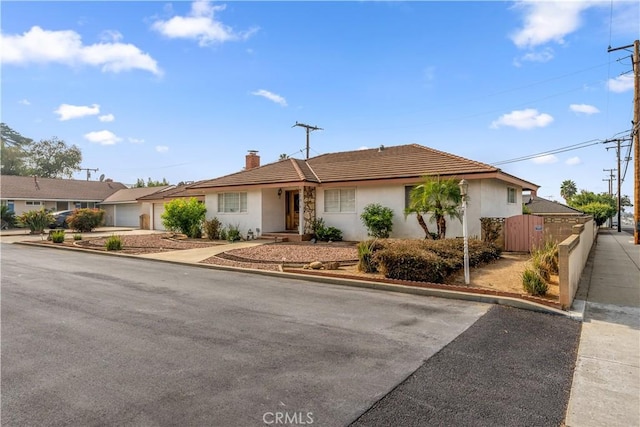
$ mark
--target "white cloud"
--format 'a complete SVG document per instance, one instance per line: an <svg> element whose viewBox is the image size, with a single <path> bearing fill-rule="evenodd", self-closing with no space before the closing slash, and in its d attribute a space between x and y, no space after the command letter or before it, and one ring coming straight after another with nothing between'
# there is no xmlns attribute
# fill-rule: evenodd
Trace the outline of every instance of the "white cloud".
<svg viewBox="0 0 640 427"><path fill-rule="evenodd" d="M569 108L571 110L570 111L581 114L585 114L589 115L598 113L601 111L596 107L591 105L585 104L571 104Z"/></svg>
<svg viewBox="0 0 640 427"><path fill-rule="evenodd" d="M285 98L281 96L266 90L262 89L250 93L253 95L263 97L272 101L282 106L287 106L287 102Z"/></svg>
<svg viewBox="0 0 640 427"><path fill-rule="evenodd" d="M162 73L154 59L134 45L115 42L105 42L89 45L83 45L80 35L73 30L49 31L36 26L21 35L8 35L0 34L0 42L3 48L2 63L22 65L32 63L59 63L71 66L81 65L82 64L100 67L103 72L115 72L128 71L134 69L146 70L158 75Z"/></svg>
<svg viewBox="0 0 640 427"><path fill-rule="evenodd" d="M585 1L548 1L527 0L516 3L514 8L523 11L523 26L512 34L511 39L518 48L532 48L552 41L564 45L564 37L578 29L581 24L581 12L593 6L593 2Z"/></svg>
<svg viewBox="0 0 640 427"><path fill-rule="evenodd" d="M128 140L130 143L137 144L141 144L145 142L145 140L143 139L141 139L129 137Z"/></svg>
<svg viewBox="0 0 640 427"><path fill-rule="evenodd" d="M631 90L634 88L634 81L633 76L629 74L625 74L617 77L613 79L609 79L607 83L608 89L613 92L619 93Z"/></svg>
<svg viewBox="0 0 640 427"><path fill-rule="evenodd" d="M532 163L533 162L537 164L551 164L555 163L559 160L556 156L552 155L543 155L545 156L536 157L532 159Z"/></svg>
<svg viewBox="0 0 640 427"><path fill-rule="evenodd" d="M359 150L367 150L370 148L366 146L362 146L357 149Z"/></svg>
<svg viewBox="0 0 640 427"><path fill-rule="evenodd" d="M521 66L523 61L530 62L534 62L543 63L548 62L554 58L554 53L553 49L549 47L545 47L545 48L541 50L536 52L532 51L527 53L520 57L514 60L514 65Z"/></svg>
<svg viewBox="0 0 640 427"><path fill-rule="evenodd" d="M570 166L577 165L582 163L582 161L579 157L575 156L577 157L572 157L566 160L565 163L565 164Z"/></svg>
<svg viewBox="0 0 640 427"><path fill-rule="evenodd" d="M113 114L106 114L98 117L99 121L104 122L112 122L116 119L115 118Z"/></svg>
<svg viewBox="0 0 640 427"><path fill-rule="evenodd" d="M116 30L106 30L101 33L100 38L103 42L118 42L123 39L123 35L118 31Z"/></svg>
<svg viewBox="0 0 640 427"><path fill-rule="evenodd" d="M122 140L122 139L118 137L113 133L106 130L96 131L90 132L84 135L84 138L93 143L96 143L102 145L113 145Z"/></svg>
<svg viewBox="0 0 640 427"><path fill-rule="evenodd" d="M219 5L213 6L209 1L197 0L192 3L191 10L186 16L175 16L165 21L159 20L152 24L152 28L167 37L172 38L180 38L197 40L200 46L206 46L217 43L223 43L229 41L246 40L258 30L254 29L242 32L237 32L232 28L224 24L220 21L216 20L215 14L225 9L227 5Z"/></svg>
<svg viewBox="0 0 640 427"><path fill-rule="evenodd" d="M90 106L79 106L67 104L62 104L53 112L59 115L58 120L63 121L79 118L87 116L99 114L100 110L100 106L97 104L93 104Z"/></svg>
<svg viewBox="0 0 640 427"><path fill-rule="evenodd" d="M155 147L155 150L160 153L164 153L169 151L169 147L167 146L159 145Z"/></svg>
<svg viewBox="0 0 640 427"><path fill-rule="evenodd" d="M26 100L28 99L23 99L17 102L20 103L18 104L24 105L26 106L31 105L30 101Z"/></svg>
<svg viewBox="0 0 640 427"><path fill-rule="evenodd" d="M493 122L490 127L494 129L497 129L501 127L513 127L519 129L530 129L540 127L545 127L552 123L554 119L551 115L544 113L540 113L535 109L526 109L524 110L515 110L510 113L502 115L501 117Z"/></svg>

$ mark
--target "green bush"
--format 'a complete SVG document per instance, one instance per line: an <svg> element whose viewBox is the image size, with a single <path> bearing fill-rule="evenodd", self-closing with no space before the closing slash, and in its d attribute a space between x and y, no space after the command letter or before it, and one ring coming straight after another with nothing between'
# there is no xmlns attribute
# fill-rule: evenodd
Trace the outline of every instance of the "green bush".
<svg viewBox="0 0 640 427"><path fill-rule="evenodd" d="M161 217L164 227L168 230L184 234L191 238L197 238L201 237L202 224L205 218L206 208L204 204L195 198L191 198L187 200L183 199L175 199L165 204L165 210Z"/></svg>
<svg viewBox="0 0 640 427"><path fill-rule="evenodd" d="M524 290L531 295L536 296L540 296L545 295L548 289L548 285L540 274L538 270L534 268L527 268L522 274L522 281Z"/></svg>
<svg viewBox="0 0 640 427"><path fill-rule="evenodd" d="M105 213L105 210L94 208L83 208L81 209L77 209L66 219L69 227L79 232L90 232L101 225L102 225Z"/></svg>
<svg viewBox="0 0 640 427"><path fill-rule="evenodd" d="M76 233L76 234L73 235L73 240L76 241L82 240L82 238L83 238L81 234Z"/></svg>
<svg viewBox="0 0 640 427"><path fill-rule="evenodd" d="M65 239L65 231L63 230L52 230L50 234L51 239L53 243L63 243Z"/></svg>
<svg viewBox="0 0 640 427"><path fill-rule="evenodd" d="M368 235L377 238L387 238L389 237L393 227L393 210L387 207L384 207L379 204L368 204L364 209L360 217L368 231Z"/></svg>
<svg viewBox="0 0 640 427"><path fill-rule="evenodd" d="M121 237L117 235L112 235L106 240L105 247L107 251L115 251L122 250L123 248L123 241Z"/></svg>
<svg viewBox="0 0 640 427"><path fill-rule="evenodd" d="M316 218L312 223L312 227L313 233L317 241L341 241L343 237L342 236L342 232L338 228L330 226L326 226L323 218Z"/></svg>
<svg viewBox="0 0 640 427"><path fill-rule="evenodd" d="M39 210L34 210L25 212L18 216L18 221L24 226L29 228L32 234L39 234L43 233L44 229L48 227L54 220L53 215L45 209L43 208Z"/></svg>
<svg viewBox="0 0 640 427"><path fill-rule="evenodd" d="M224 227L222 227L219 232L219 239L222 240L227 240L228 234L227 229Z"/></svg>
<svg viewBox="0 0 640 427"><path fill-rule="evenodd" d="M226 232L226 240L230 242L240 241L242 238L240 230L239 225L234 226L230 225L229 225L228 229Z"/></svg>
<svg viewBox="0 0 640 427"><path fill-rule="evenodd" d="M542 247L532 251L532 262L534 267L540 271L545 280L549 280L551 274L557 275L559 266L558 255L558 246L556 242L546 241Z"/></svg>
<svg viewBox="0 0 640 427"><path fill-rule="evenodd" d="M209 220L205 220L203 224L206 236L210 240L217 240L221 238L220 233L222 229L222 222L215 217Z"/></svg>
<svg viewBox="0 0 640 427"><path fill-rule="evenodd" d="M17 220L14 211L9 209L8 205L0 205L0 219L2 222L3 226L6 226L6 228L13 228L17 225Z"/></svg>

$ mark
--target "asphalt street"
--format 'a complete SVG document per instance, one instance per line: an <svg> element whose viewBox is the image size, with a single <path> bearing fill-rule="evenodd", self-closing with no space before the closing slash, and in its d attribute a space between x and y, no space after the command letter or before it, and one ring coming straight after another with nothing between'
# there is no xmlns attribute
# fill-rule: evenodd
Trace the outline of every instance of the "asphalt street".
<svg viewBox="0 0 640 427"><path fill-rule="evenodd" d="M347 426L424 364L432 356L443 357L443 348L481 318L491 306L485 304L407 295L134 259L3 244L1 249L2 426L46 425L186 425L246 426L272 424L280 417L321 426ZM540 348L524 373L533 374L534 367L548 373L557 361L543 334L541 317L530 317L530 330L510 330L539 337ZM480 337L472 341L475 353L459 360L459 364L477 358L498 359L513 353L515 359L530 357L529 353L499 346L517 344L516 336L506 341L506 336L485 348ZM479 396L487 388L500 385L498 377L478 388ZM547 397L549 392L538 387L535 391ZM541 403L550 400L531 395ZM457 365L453 372L469 368ZM436 379L451 375L444 371Z"/></svg>
<svg viewBox="0 0 640 427"><path fill-rule="evenodd" d="M502 306L493 306L489 312L447 346L428 360L412 375L357 420L351 427L372 426L563 426L570 393L580 334L581 324L571 319Z"/></svg>

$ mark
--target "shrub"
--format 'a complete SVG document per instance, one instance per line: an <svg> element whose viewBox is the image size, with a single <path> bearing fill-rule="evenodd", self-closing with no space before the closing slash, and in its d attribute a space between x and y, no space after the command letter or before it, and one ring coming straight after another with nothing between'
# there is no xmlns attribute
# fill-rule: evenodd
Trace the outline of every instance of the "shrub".
<svg viewBox="0 0 640 427"><path fill-rule="evenodd" d="M224 227L223 226L220 230L219 235L220 240L227 240L228 234L227 229Z"/></svg>
<svg viewBox="0 0 640 427"><path fill-rule="evenodd" d="M6 225L6 228L14 228L17 222L15 214L7 205L0 205L0 220L2 221L3 229Z"/></svg>
<svg viewBox="0 0 640 427"><path fill-rule="evenodd" d="M82 238L83 238L81 234L76 233L76 234L73 235L73 240L76 241L82 240Z"/></svg>
<svg viewBox="0 0 640 427"><path fill-rule="evenodd" d="M184 234L191 238L196 238L201 237L201 227L205 218L206 208L204 204L200 202L195 198L191 198L187 200L183 199L175 199L165 204L165 210L161 217L164 227L168 230Z"/></svg>
<svg viewBox="0 0 640 427"><path fill-rule="evenodd" d="M387 207L384 207L379 204L368 204L364 209L360 217L368 231L368 235L377 238L388 238L392 232L393 222L393 210Z"/></svg>
<svg viewBox="0 0 640 427"><path fill-rule="evenodd" d="M106 240L105 247L107 251L115 251L122 250L123 248L123 241L121 237L117 235L112 235Z"/></svg>
<svg viewBox="0 0 640 427"><path fill-rule="evenodd" d="M63 230L52 230L50 234L51 239L53 243L63 243L65 239L65 231Z"/></svg>
<svg viewBox="0 0 640 427"><path fill-rule="evenodd" d="M445 271L443 259L432 252L427 251L418 247L409 245L392 245L384 249L377 251L374 256L379 270L385 277L393 279L429 282L434 283L443 283L445 276Z"/></svg>
<svg viewBox="0 0 640 427"><path fill-rule="evenodd" d="M217 240L221 238L220 233L222 229L222 222L215 217L209 220L205 220L203 224L206 235L209 240Z"/></svg>
<svg viewBox="0 0 640 427"><path fill-rule="evenodd" d="M103 222L105 211L101 209L93 208L83 208L81 209L77 209L66 219L69 227L79 232L90 232L101 225Z"/></svg>
<svg viewBox="0 0 640 427"><path fill-rule="evenodd" d="M537 269L533 268L527 268L522 274L522 281L524 290L531 295L536 296L540 296L546 294L548 289L548 285L540 274Z"/></svg>
<svg viewBox="0 0 640 427"><path fill-rule="evenodd" d="M379 248L377 244L377 240L372 240L359 242L357 246L358 252L358 257L359 261L357 266L358 270L367 273L374 273L378 271L377 265L373 258L374 252L377 246Z"/></svg>
<svg viewBox="0 0 640 427"><path fill-rule="evenodd" d="M241 236L239 225L234 226L230 225L226 233L227 241L231 242L240 241L242 237Z"/></svg>
<svg viewBox="0 0 640 427"><path fill-rule="evenodd" d="M54 220L53 215L45 209L43 208L39 210L34 210L25 212L18 217L18 221L25 226L29 228L32 234L41 234L47 226L48 227Z"/></svg>
<svg viewBox="0 0 640 427"><path fill-rule="evenodd" d="M549 280L550 274L558 274L558 246L556 242L550 241L546 241L542 247L533 251L532 254L532 262L535 268L540 270L545 280Z"/></svg>
<svg viewBox="0 0 640 427"><path fill-rule="evenodd" d="M322 241L341 241L343 237L342 236L342 232L338 228L330 226L328 228L325 224L323 218L316 218L312 223L313 234L317 240Z"/></svg>

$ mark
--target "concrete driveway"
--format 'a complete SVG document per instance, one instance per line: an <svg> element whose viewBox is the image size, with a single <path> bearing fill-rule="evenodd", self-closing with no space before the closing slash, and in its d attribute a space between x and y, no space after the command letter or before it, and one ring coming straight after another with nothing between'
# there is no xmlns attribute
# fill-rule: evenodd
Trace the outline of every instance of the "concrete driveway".
<svg viewBox="0 0 640 427"><path fill-rule="evenodd" d="M120 258L2 244L2 425L211 425L238 426L263 425L279 416L306 420L322 426L347 425L484 314L490 305L326 285L302 281Z"/></svg>

